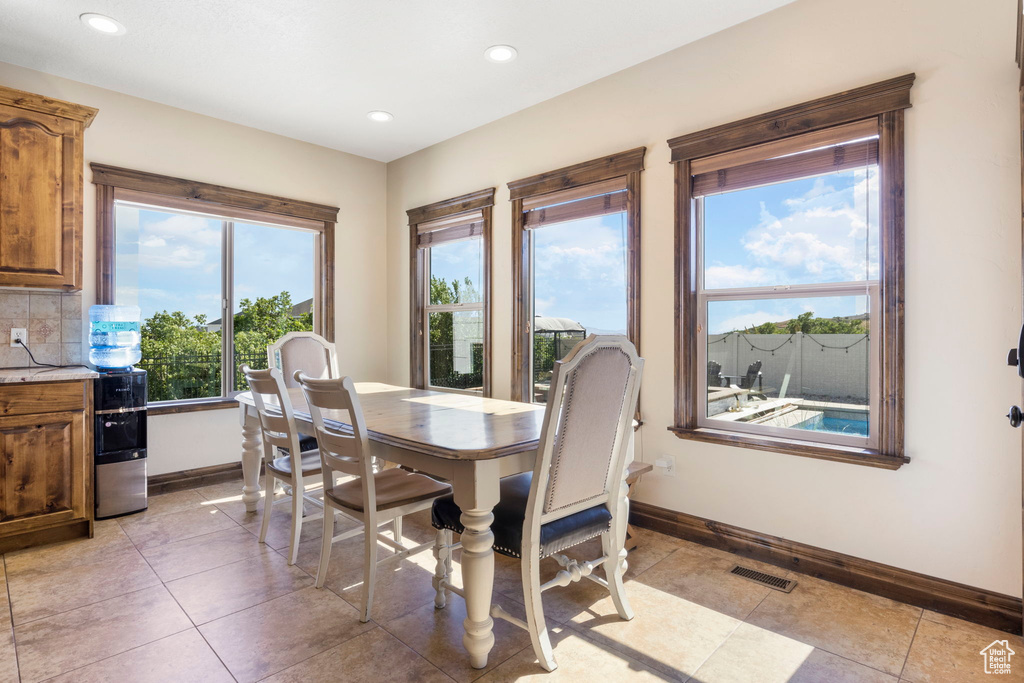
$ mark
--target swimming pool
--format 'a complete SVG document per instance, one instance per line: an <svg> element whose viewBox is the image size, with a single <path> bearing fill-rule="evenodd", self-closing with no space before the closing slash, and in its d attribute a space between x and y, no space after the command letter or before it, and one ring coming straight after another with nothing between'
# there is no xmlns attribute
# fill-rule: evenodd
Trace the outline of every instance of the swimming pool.
<svg viewBox="0 0 1024 683"><path fill-rule="evenodd" d="M868 422L866 419L860 420L841 417L833 417L825 416L815 424L805 427L818 431L847 434L859 436L868 436Z"/></svg>

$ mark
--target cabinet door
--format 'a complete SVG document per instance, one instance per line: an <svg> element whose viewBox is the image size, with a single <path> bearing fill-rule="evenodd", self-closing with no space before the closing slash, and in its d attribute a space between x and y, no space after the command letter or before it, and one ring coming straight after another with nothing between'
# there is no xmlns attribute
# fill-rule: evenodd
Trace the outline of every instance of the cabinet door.
<svg viewBox="0 0 1024 683"><path fill-rule="evenodd" d="M85 455L85 423L83 411L54 413L0 418L0 533L12 533L86 517L87 465Z"/></svg>
<svg viewBox="0 0 1024 683"><path fill-rule="evenodd" d="M81 124L55 116L0 105L0 286L17 286L81 288L81 266L77 262L81 236Z"/></svg>

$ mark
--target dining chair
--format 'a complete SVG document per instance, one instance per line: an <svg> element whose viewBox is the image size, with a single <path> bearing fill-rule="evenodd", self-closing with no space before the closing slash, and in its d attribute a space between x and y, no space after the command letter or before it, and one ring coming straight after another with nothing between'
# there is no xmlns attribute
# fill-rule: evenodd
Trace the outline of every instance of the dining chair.
<svg viewBox="0 0 1024 683"><path fill-rule="evenodd" d="M305 500L322 509L323 502L313 495L319 487L306 491L307 479L315 480L322 474L318 450L301 450L300 435L296 427L292 405L280 370L273 368L265 370L255 370L244 364L241 369L249 386L257 409L262 435L265 471L265 497L259 541L265 543L278 482L284 485L291 502L292 521L287 564L292 565L296 562L302 523L320 518L321 512L303 517Z"/></svg>
<svg viewBox="0 0 1024 683"><path fill-rule="evenodd" d="M299 331L288 333L267 347L268 367L280 369L287 387L298 387L293 374L298 370L302 370L305 375L322 379L339 377L336 349L335 345L319 335L308 331Z"/></svg>
<svg viewBox="0 0 1024 683"><path fill-rule="evenodd" d="M628 509L624 476L630 454L630 439L644 361L624 335L591 335L555 365L534 470L500 480L500 500L491 513L494 552L520 559L527 621L523 622L497 605L491 606L490 615L507 621L528 631L538 660L548 672L556 669L540 596L545 591L586 578L608 588L619 616L626 621L634 617L623 587L626 553L624 546ZM444 608L449 591L464 595L463 590L450 584L452 552L462 544L453 543L453 533L462 533L461 511L450 494L438 499L432 507L432 524L438 531L436 543L435 607ZM558 553L600 535L603 556L589 561L578 561ZM550 581L540 584L540 560L551 556L562 568ZM603 568L604 579L592 575L596 568Z"/></svg>
<svg viewBox="0 0 1024 683"><path fill-rule="evenodd" d="M403 558L431 548L433 541L409 548L402 544L401 517L430 508L435 499L450 492L451 485L397 467L375 471L362 409L351 378L315 379L308 377L300 370L293 376L304 392L319 448L319 455L324 481L324 512L321 554L315 586L322 589L326 578L333 543L364 533L364 567L363 598L360 621L370 621L377 564ZM362 523L358 527L334 536L335 511ZM396 553L381 560L377 559L378 541L394 549ZM326 412L330 418L341 419L351 424L350 430L324 419ZM392 522L393 539L380 532L380 525ZM344 417L336 414L345 410Z"/></svg>

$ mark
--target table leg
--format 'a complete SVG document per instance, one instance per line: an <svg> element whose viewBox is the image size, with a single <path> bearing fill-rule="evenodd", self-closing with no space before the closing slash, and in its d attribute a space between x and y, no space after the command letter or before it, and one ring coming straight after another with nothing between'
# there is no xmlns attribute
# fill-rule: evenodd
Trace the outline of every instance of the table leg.
<svg viewBox="0 0 1024 683"><path fill-rule="evenodd" d="M256 512L261 490L259 479L261 456L261 448L260 429L257 416L250 414L246 405L241 405L242 451L241 457L242 461L243 485L242 501L246 504L246 512Z"/></svg>
<svg viewBox="0 0 1024 683"><path fill-rule="evenodd" d="M464 622L463 644L468 652L471 666L480 670L486 666L489 653L494 644L493 621L490 615L494 576L493 533L490 528L493 521L492 509L498 501L498 470L494 461L469 461L456 475L454 486L455 501L462 510L461 521L466 530L461 536L462 550L461 561L467 616Z"/></svg>

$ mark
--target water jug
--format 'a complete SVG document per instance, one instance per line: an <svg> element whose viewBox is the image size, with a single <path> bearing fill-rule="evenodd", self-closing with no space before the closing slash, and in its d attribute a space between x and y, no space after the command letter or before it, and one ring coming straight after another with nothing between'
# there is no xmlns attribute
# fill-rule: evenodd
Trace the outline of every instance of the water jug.
<svg viewBox="0 0 1024 683"><path fill-rule="evenodd" d="M99 369L126 369L141 360L140 311L138 306L94 305L89 308L90 327L89 340L89 361Z"/></svg>

